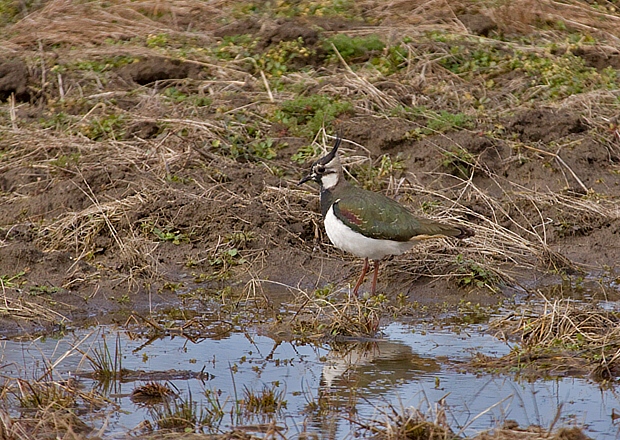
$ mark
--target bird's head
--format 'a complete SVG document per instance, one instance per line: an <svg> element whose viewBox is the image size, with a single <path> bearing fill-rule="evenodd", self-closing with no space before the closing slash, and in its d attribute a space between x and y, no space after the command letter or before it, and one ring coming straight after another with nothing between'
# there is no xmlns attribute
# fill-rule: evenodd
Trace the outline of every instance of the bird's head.
<svg viewBox="0 0 620 440"><path fill-rule="evenodd" d="M320 184L323 188L328 189L334 187L338 182L342 173L342 167L337 152L339 146L341 142L341 138L338 136L332 149L329 153L315 161L312 165L310 173L300 180L299 185L311 180Z"/></svg>

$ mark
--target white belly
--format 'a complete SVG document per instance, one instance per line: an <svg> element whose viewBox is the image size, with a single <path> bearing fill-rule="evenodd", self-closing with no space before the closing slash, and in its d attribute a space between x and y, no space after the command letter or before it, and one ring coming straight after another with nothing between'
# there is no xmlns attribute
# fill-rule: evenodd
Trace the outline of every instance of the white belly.
<svg viewBox="0 0 620 440"><path fill-rule="evenodd" d="M401 242L390 240L368 238L361 234L350 229L340 220L334 215L332 206L327 213L324 222L326 231L329 238L333 245L338 248L359 257L378 260L388 255L399 255L411 249L416 243L415 241Z"/></svg>

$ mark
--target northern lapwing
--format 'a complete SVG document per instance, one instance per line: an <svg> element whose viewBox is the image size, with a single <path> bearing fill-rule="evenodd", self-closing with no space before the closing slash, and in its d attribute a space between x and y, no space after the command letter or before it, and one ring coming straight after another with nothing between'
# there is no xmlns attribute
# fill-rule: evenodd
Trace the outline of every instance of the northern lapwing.
<svg viewBox="0 0 620 440"><path fill-rule="evenodd" d="M413 215L407 208L382 194L366 190L350 184L345 178L338 154L341 138L337 137L333 149L326 155L320 158L312 164L311 173L300 180L299 185L312 180L320 185L320 204L326 232L333 246L364 259L362 272L353 290L356 297L369 268L369 259L374 261L374 271L371 291L371 295L375 295L380 260L389 255L399 255L409 250L422 240L431 238L450 237L461 239L473 236L474 232L466 227L449 225Z"/></svg>

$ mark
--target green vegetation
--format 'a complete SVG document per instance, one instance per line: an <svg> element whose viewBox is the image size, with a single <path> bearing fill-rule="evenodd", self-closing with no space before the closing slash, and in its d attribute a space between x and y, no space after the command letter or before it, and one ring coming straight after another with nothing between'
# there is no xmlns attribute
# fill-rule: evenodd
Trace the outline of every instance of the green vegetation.
<svg viewBox="0 0 620 440"><path fill-rule="evenodd" d="M455 276L456 284L461 287L466 288L486 288L494 292L498 291L502 280L493 272L486 267L474 261L466 259L461 255L456 256L456 262L459 266Z"/></svg>
<svg viewBox="0 0 620 440"><path fill-rule="evenodd" d="M240 34L242 35L225 36L214 51L214 55L219 59L225 61L229 61L251 57L253 52L256 51L258 40L247 34Z"/></svg>
<svg viewBox="0 0 620 440"><path fill-rule="evenodd" d="M159 337L187 338L182 350L205 337L225 341L237 330L274 339L272 350L257 338L239 362L191 353L185 365L170 373L175 382L214 370L219 379L255 373L256 389L242 386L227 395L220 389L179 397L161 382L166 377L123 370L129 356L141 356L145 369L156 365L157 351L121 353L119 344L97 335L82 362L99 384L138 380L143 384L131 396L160 399L144 432L120 433L115 422L121 393L99 406L80 401L80 389L68 381L51 382L67 370L35 372L25 382L8 376L0 391L7 405L0 409L0 432L25 439L79 436L174 436L154 429L229 435L310 438L291 407L290 391L267 375L269 367L304 362L304 352L291 353L298 341L314 345L317 353L351 347L351 341L368 341L368 360L350 351L342 361L361 359L332 391L325 374L317 388L294 391L308 394L308 426L342 437L451 438L442 414L389 407L379 423L359 419L355 407L376 370L417 363L447 396L450 384L434 368L452 360L384 350L373 360L378 327L399 319L467 332L472 324L495 330L497 315L487 302L499 303L510 293L509 280L541 274L535 279L563 281L557 296L580 298L613 300L620 281L615 266L598 279L590 273L569 274L578 265L558 252L580 261L600 262L613 253L598 244L617 233L620 194L618 61L620 16L611 2L559 2L533 9L516 1L428 2L411 9L407 2L356 2L348 0L209 2L53 2L0 0L0 46L6 49L0 115L0 195L3 205L0 238L0 315L24 336L20 341L32 353L29 339L69 334L97 307L115 314L105 317L131 333L131 346L155 348ZM350 294L361 262L334 249L325 234L316 189L294 185L322 151L320 141L326 133L343 133L342 161L360 186L392 195L432 216L475 227L477 235L462 242L453 239L424 241L409 253L382 263L377 296ZM583 372L614 386L620 370L617 313L588 309L548 314L557 305L547 302L539 308L514 308L510 320L520 320L516 334L503 330L515 348L506 358L482 364L500 372ZM88 421L88 429L70 419L66 428L40 431L43 410L65 408ZM149 314L172 296L181 301L163 314ZM492 29L472 29L463 12ZM65 360L57 350L44 368ZM331 431L327 425L344 417L350 421ZM394 380L409 381L400 366ZM360 291L368 292L372 269ZM370 386L382 389L387 375ZM541 292L533 288L527 301Z"/></svg>
<svg viewBox="0 0 620 440"><path fill-rule="evenodd" d="M219 396L221 395L217 391L206 389L204 392L206 399L206 404L203 409L202 420L204 425L210 428L218 428L225 414L223 405L220 401Z"/></svg>
<svg viewBox="0 0 620 440"><path fill-rule="evenodd" d="M75 387L70 384L67 385L52 381L33 381L19 380L19 391L18 398L20 406L27 409L42 409L51 408L55 409L74 408L77 402L76 396L77 394Z"/></svg>
<svg viewBox="0 0 620 440"><path fill-rule="evenodd" d="M450 151L443 152L442 166L446 168L452 174L463 179L468 179L472 176L476 160L476 157L471 153L460 147L455 147Z"/></svg>
<svg viewBox="0 0 620 440"><path fill-rule="evenodd" d="M0 0L0 27L17 21L21 18L41 8L45 3L43 0L26 0L18 2L11 0Z"/></svg>
<svg viewBox="0 0 620 440"><path fill-rule="evenodd" d="M263 71L271 76L279 77L288 72L297 61L300 61L300 65L305 65L307 59L314 55L315 51L306 47L302 38L300 37L292 41L281 41L274 47L269 48L265 53L255 57L256 63L256 67L259 71Z"/></svg>
<svg viewBox="0 0 620 440"><path fill-rule="evenodd" d="M164 88L163 95L167 97L172 101L176 103L180 103L187 100L189 96L185 93L176 87L169 87L165 89Z"/></svg>
<svg viewBox="0 0 620 440"><path fill-rule="evenodd" d="M587 65L582 57L574 55L570 49L559 49L554 43L537 50L509 49L493 42L472 37L464 39L459 35L451 35L432 33L428 36L437 42L450 42L449 55L440 57L438 63L457 75L470 80L478 76L484 78L486 87L494 89L497 85L495 78L512 71L523 72L529 79L529 87L537 87L544 98L552 100L563 98L589 90L608 89L616 89L620 80L617 71L612 68L598 70ZM519 92L524 99L530 99L528 90L524 89ZM588 41L580 35L579 44L582 45Z"/></svg>
<svg viewBox="0 0 620 440"><path fill-rule="evenodd" d="M189 242L189 237L175 228L167 228L161 229L153 226L151 232L156 236L162 241L167 241L172 243L176 245L183 243ZM147 226L144 224L143 228Z"/></svg>
<svg viewBox="0 0 620 440"><path fill-rule="evenodd" d="M250 243L256 240L257 238L255 233L251 231L241 231L228 234L225 238L226 243L227 243L234 248L239 248L243 249Z"/></svg>
<svg viewBox="0 0 620 440"><path fill-rule="evenodd" d="M152 48L165 48L169 43L169 36L164 33L159 34L149 34L146 39L146 46Z"/></svg>
<svg viewBox="0 0 620 440"><path fill-rule="evenodd" d="M291 71L297 70L294 66L305 66L308 59L316 54L315 50L306 46L302 37L298 37L294 40L282 41L263 50L259 49L259 40L248 35L225 36L213 52L217 58L227 61L239 61L245 69L254 73L263 72L269 76L279 77Z"/></svg>
<svg viewBox="0 0 620 440"><path fill-rule="evenodd" d="M325 40L325 48L328 53L333 52L334 47L346 62L355 61L356 58L362 58L369 59L372 55L377 56L385 47L385 43L376 35L372 35L360 37L351 37L345 34L337 34ZM334 55L330 55L334 61L338 60Z"/></svg>
<svg viewBox="0 0 620 440"><path fill-rule="evenodd" d="M80 152L77 152L66 155L66 154L61 155L54 159L50 161L50 165L60 168L66 168L71 165L77 165L81 156Z"/></svg>
<svg viewBox="0 0 620 440"><path fill-rule="evenodd" d="M450 42L449 56L444 56L439 59L439 64L455 74L463 76L470 79L477 75L486 75L495 76L510 70L509 61L513 58L513 54L508 51L498 49L497 46L479 41L473 37L465 41L465 44L458 44L463 41L460 35L458 40L452 40L449 35L431 35L431 38L443 42Z"/></svg>
<svg viewBox="0 0 620 440"><path fill-rule="evenodd" d="M317 132L323 127L328 126L339 116L353 110L353 106L350 102L338 100L329 96L321 95L312 95L308 96L301 96L292 100L282 102L274 116L274 120L286 126L295 134L310 136Z"/></svg>
<svg viewBox="0 0 620 440"><path fill-rule="evenodd" d="M224 155L236 160L243 161L250 161L271 160L277 158L277 148L274 139L268 137L264 137L260 131L248 130L253 132L252 137L248 139L238 135L231 135L226 143L222 142L218 139L212 141L211 146L217 151Z"/></svg>
<svg viewBox="0 0 620 440"><path fill-rule="evenodd" d="M405 118L416 122L423 126L409 131L405 136L410 139L418 140L424 137L459 129L469 129L474 127L474 122L471 116L463 113L452 113L445 110L435 111L423 106L414 107L398 106L391 111L391 115Z"/></svg>
<svg viewBox="0 0 620 440"><path fill-rule="evenodd" d="M33 296L44 295L52 295L54 294L62 291L62 288L54 286L42 285L33 285L35 286L30 286L29 290L29 294Z"/></svg>
<svg viewBox="0 0 620 440"><path fill-rule="evenodd" d="M227 245L219 247L213 256L207 260L209 265L217 270L216 274L209 278L226 279L230 276L230 269L236 266L244 264L247 262L241 255L240 250L246 248L248 244L256 240L256 235L250 231L248 232L234 232L226 236L224 241Z"/></svg>
<svg viewBox="0 0 620 440"><path fill-rule="evenodd" d="M404 163L402 154L397 154L396 158L392 159L390 155L384 154L379 160L379 164L376 166L370 163L366 163L350 171L356 177L363 188L375 191L380 191L386 188L387 182L387 178L396 174L404 171Z"/></svg>
<svg viewBox="0 0 620 440"><path fill-rule="evenodd" d="M19 287L23 281L19 281L26 273L24 270L14 275L4 275L0 276L0 287L8 288Z"/></svg>
<svg viewBox="0 0 620 440"><path fill-rule="evenodd" d="M275 385L269 386L265 385L260 391L251 390L244 386L243 393L242 404L245 411L250 414L266 414L279 412L287 407L287 403L284 398L285 394L283 390L278 390Z"/></svg>
<svg viewBox="0 0 620 440"><path fill-rule="evenodd" d="M63 111L55 112L50 112L43 117L39 119L39 123L40 127L44 129L49 128L54 130L63 132L69 128L74 119L72 116Z"/></svg>
<svg viewBox="0 0 620 440"><path fill-rule="evenodd" d="M124 114L111 113L111 114L104 115L91 119L89 123L80 127L80 132L90 139L97 141L105 139L120 140L125 134L125 126L127 119Z"/></svg>
<svg viewBox="0 0 620 440"><path fill-rule="evenodd" d="M334 16L342 19L355 17L355 2L351 0L319 0L307 2L284 1L272 2L266 2L258 0L254 0L247 2L235 3L233 12L235 16L242 17L249 15L270 15L276 17L327 17Z"/></svg>
<svg viewBox="0 0 620 440"><path fill-rule="evenodd" d="M151 413L158 429L163 430L182 432L193 432L208 422L208 416L202 407L198 408L198 402L194 401L190 392L186 399L180 399L164 400L163 405L151 407Z"/></svg>
<svg viewBox="0 0 620 440"><path fill-rule="evenodd" d="M472 128L472 122L470 117L462 113L458 113L454 114L444 110L437 112L433 112L425 111L425 115L427 118L427 128L429 133L445 132L451 130L459 128Z"/></svg>
<svg viewBox="0 0 620 440"><path fill-rule="evenodd" d="M122 363L123 354L122 356L120 335L117 334L113 353L107 343L107 339L106 335L102 335L102 342L98 347L94 347L91 353L83 353L89 362L93 371L93 377L102 383L106 387L113 381L121 379L123 374Z"/></svg>
<svg viewBox="0 0 620 440"><path fill-rule="evenodd" d="M316 144L309 144L299 148L297 152L291 157L291 161L292 161L298 164L304 164L311 160L313 160L319 156L321 152L320 147Z"/></svg>
<svg viewBox="0 0 620 440"><path fill-rule="evenodd" d="M234 266L245 263L244 259L240 257L238 248L230 248L228 249L224 249L218 252L214 257L209 260L209 264L216 267L221 267L225 269Z"/></svg>
<svg viewBox="0 0 620 440"><path fill-rule="evenodd" d="M517 53L511 64L512 69L521 69L531 78L530 85L542 87L544 96L550 99L558 99L581 93L588 90L609 89L617 89L620 82L620 77L617 71L611 67L598 71L592 67L587 67L583 58L568 52L560 56L552 56L542 57L538 54L524 53Z"/></svg>
<svg viewBox="0 0 620 440"><path fill-rule="evenodd" d="M66 64L58 64L52 67L52 73L64 73L77 70L89 71L101 74L101 73L118 68L131 63L135 61L135 57L120 55L108 57L100 59L76 60Z"/></svg>

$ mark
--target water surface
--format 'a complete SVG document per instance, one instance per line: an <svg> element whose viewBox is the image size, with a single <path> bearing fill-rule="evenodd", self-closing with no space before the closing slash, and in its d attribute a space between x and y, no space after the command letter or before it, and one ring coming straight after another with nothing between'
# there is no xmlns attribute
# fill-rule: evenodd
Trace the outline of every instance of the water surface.
<svg viewBox="0 0 620 440"><path fill-rule="evenodd" d="M467 332L456 333L445 329L394 323L384 328L382 337L370 340L353 340L321 345L278 341L257 332L227 332L224 336L192 342L181 336L149 340L124 330L108 327L77 331L60 339L39 339L32 341L0 341L3 378L37 378L53 364L54 378L60 380L72 376L77 377L83 387L102 389L101 384L81 374L91 371L84 354L101 348L104 338L112 351L118 338L121 348L123 368L144 372L142 378L134 374L130 380L113 382L104 390L118 407L108 416L106 432L109 437L119 437L154 416L147 406L132 402L129 395L134 388L154 378L150 373L163 371L182 399L190 395L200 408L210 406L204 392L218 392L220 402L227 412L218 429L225 430L239 424L251 425L269 421L269 417L241 418L231 413L245 389L259 391L269 386L283 393L287 405L275 419L287 438L305 431L318 433L321 438L350 438L359 427L353 420L385 420L387 415L411 406L431 415L441 401L453 431L469 435L501 425L507 420L516 420L522 428L534 424L549 428L560 413L556 426L585 426L587 434L598 439L615 439L620 437L611 415L620 409L619 398L613 390L603 390L595 383L583 378L565 378L528 382L510 377L466 372L459 366L477 352L499 357L509 352L509 345L483 332L484 327L469 326Z"/></svg>

